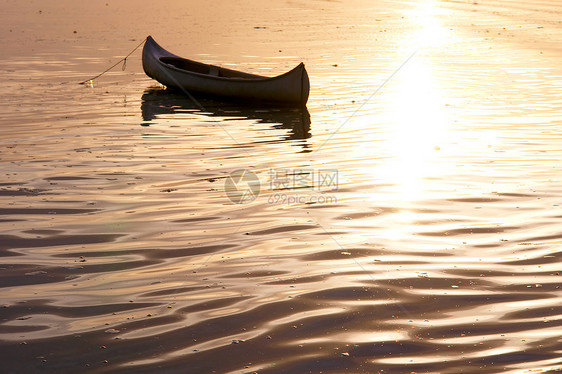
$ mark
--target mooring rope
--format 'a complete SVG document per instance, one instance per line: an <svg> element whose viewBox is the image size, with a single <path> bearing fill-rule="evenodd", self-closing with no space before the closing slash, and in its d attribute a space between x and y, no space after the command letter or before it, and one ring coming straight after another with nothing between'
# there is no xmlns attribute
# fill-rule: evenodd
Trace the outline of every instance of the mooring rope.
<svg viewBox="0 0 562 374"><path fill-rule="evenodd" d="M122 70L125 70L127 59L130 55L134 53L137 49L145 43L147 39L146 38L138 45L126 56L110 67L101 73L92 78L86 80L82 82L80 82L80 84L84 84L90 82L100 77L104 74L111 70L122 62L123 62L123 65Z"/></svg>

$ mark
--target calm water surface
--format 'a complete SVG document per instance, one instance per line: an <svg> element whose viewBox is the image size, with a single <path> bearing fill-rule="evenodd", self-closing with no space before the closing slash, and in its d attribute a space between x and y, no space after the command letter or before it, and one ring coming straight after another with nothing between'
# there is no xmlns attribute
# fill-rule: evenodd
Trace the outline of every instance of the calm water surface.
<svg viewBox="0 0 562 374"><path fill-rule="evenodd" d="M562 73L559 45L533 46L537 26L555 40L560 34L560 24L540 23L556 7L546 2L531 21L507 17L520 8L514 1L494 12L461 7L455 2L419 1L392 8L369 6L363 13L337 5L284 5L278 11L297 16L264 24L249 19L249 42L285 41L276 55L265 49L251 53L241 40L225 50L220 44L190 56L186 39L158 40L175 53L271 76L304 61L310 74L312 88L307 110L243 107L203 100L197 105L185 97L168 92L141 73L139 52L131 57L126 71L115 70L87 88L76 83L98 73L140 41L124 41L113 51L91 41L21 59L4 56L0 61L2 120L0 155L2 175L0 186L0 356L5 372L102 372L278 373L553 372L562 367L562 268L562 205L561 137ZM254 172L260 182L260 196L245 205L231 202L224 187L231 173L239 168ZM292 38L275 34L293 27Z"/></svg>

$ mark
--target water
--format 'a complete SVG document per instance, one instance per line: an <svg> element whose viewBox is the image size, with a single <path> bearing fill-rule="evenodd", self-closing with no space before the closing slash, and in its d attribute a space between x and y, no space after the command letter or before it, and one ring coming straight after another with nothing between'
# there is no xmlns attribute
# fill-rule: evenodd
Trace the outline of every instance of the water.
<svg viewBox="0 0 562 374"><path fill-rule="evenodd" d="M553 1L531 11L515 1L481 5L421 1L416 3L281 4L271 20L264 21L256 9L242 20L204 34L188 56L188 42L175 34L160 43L177 54L257 73L276 74L304 60L312 82L308 110L239 107L202 99L203 110L186 98L167 92L142 74L137 51L124 72L118 69L88 87L75 84L104 69L137 44L128 34L110 49L105 41L74 40L69 49L54 47L25 58L6 56L1 59L3 121L0 154L3 178L0 187L1 304L0 355L6 372L67 371L271 373L480 372L553 372L561 369L561 323L560 225L562 72L560 65L558 7ZM259 196L247 204L233 204L224 188L230 174L238 168L253 172L261 184ZM229 11L223 8L217 20L202 21L195 29L219 24Z"/></svg>

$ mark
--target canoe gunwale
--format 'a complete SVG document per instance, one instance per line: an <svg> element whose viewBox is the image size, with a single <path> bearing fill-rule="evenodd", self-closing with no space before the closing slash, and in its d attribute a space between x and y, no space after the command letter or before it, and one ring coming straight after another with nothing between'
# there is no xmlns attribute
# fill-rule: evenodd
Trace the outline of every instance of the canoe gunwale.
<svg viewBox="0 0 562 374"><path fill-rule="evenodd" d="M157 60L164 67L168 69L174 70L180 73L185 73L187 74L201 76L201 77L213 79L221 81L229 81L242 82L246 81L251 82L258 82L273 80L277 79L281 79L290 74L300 69L304 65L302 62L294 68L284 73L277 76L271 77L267 77L258 75L254 78L223 77L210 74L199 73L189 70L182 69L170 64L164 63L159 57ZM221 70L227 69L222 67L208 64L203 64L210 67L215 67ZM197 62L185 58L177 57L176 58L190 62ZM160 56L163 57L168 57L166 56Z"/></svg>

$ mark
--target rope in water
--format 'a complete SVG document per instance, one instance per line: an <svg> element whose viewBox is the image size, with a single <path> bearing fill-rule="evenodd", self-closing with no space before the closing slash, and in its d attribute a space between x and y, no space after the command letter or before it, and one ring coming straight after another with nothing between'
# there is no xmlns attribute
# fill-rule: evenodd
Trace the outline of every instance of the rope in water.
<svg viewBox="0 0 562 374"><path fill-rule="evenodd" d="M92 78L86 80L82 82L79 83L81 84L85 84L94 80L100 77L106 73L111 70L122 62L123 62L123 65L122 70L125 70L127 58L132 54L141 46L145 43L147 39L146 38L138 45L126 56L110 67L101 73Z"/></svg>

